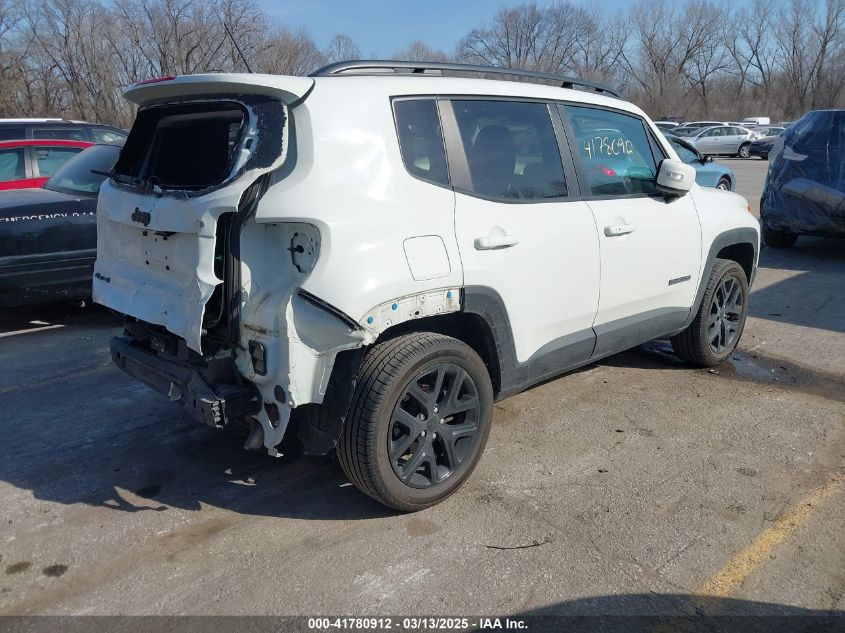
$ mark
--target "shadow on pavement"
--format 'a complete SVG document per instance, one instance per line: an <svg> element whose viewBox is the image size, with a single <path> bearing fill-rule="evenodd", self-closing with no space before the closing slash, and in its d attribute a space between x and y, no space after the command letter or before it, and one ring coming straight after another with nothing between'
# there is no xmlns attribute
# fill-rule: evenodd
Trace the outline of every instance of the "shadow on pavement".
<svg viewBox="0 0 845 633"><path fill-rule="evenodd" d="M829 633L845 631L845 611L808 609L787 605L738 599L684 594L625 594L593 597L563 602L509 616L513 619L525 619L529 631L548 631L622 633L694 632L765 633Z"/></svg>
<svg viewBox="0 0 845 633"><path fill-rule="evenodd" d="M807 327L845 333L845 244L845 240L801 237L793 248L786 249L762 248L759 266L764 268L793 271L797 274L779 282L757 289L753 287L749 307L749 316Z"/></svg>

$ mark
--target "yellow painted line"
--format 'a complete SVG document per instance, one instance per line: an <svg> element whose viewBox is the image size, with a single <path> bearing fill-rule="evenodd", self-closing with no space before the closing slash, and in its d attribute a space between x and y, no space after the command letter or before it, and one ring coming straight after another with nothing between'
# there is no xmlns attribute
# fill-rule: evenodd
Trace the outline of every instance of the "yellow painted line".
<svg viewBox="0 0 845 633"><path fill-rule="evenodd" d="M771 526L762 532L751 544L736 555L718 572L707 580L698 590L699 594L718 597L726 597L746 579L764 560L768 559L775 548L806 522L815 507L820 505L829 497L838 490L845 480L845 470L840 470L824 484L805 497L790 512L780 515Z"/></svg>

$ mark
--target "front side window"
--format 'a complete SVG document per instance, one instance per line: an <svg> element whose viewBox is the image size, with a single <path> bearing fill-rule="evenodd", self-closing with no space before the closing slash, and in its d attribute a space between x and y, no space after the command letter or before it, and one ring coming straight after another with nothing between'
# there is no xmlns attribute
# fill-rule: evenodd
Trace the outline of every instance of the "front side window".
<svg viewBox="0 0 845 633"><path fill-rule="evenodd" d="M442 133L435 100L430 98L424 99L404 99L394 101L395 120L403 162L408 172L419 178L443 185L449 185L448 173Z"/></svg>
<svg viewBox="0 0 845 633"><path fill-rule="evenodd" d="M33 152L38 168L38 173L40 177L50 177L66 162L71 158L80 152L83 148L71 147L62 147L34 146Z"/></svg>
<svg viewBox="0 0 845 633"><path fill-rule="evenodd" d="M22 148L11 148L9 149L0 149L0 182L6 182L25 178L24 151Z"/></svg>
<svg viewBox="0 0 845 633"><path fill-rule="evenodd" d="M542 103L483 100L456 100L452 103L469 169L471 191L485 197L508 199L545 200L567 197L568 191L557 141L547 105Z"/></svg>
<svg viewBox="0 0 845 633"><path fill-rule="evenodd" d="M619 112L584 106L561 106L562 115L568 120L574 134L573 151L578 157L592 195L621 195L654 193L657 164L641 118Z"/></svg>

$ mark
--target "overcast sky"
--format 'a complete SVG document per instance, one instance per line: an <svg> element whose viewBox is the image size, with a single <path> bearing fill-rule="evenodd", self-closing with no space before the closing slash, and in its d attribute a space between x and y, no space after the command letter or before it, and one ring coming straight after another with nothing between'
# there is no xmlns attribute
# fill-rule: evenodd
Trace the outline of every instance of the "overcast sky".
<svg viewBox="0 0 845 633"><path fill-rule="evenodd" d="M433 47L451 53L459 39L469 31L490 21L500 7L521 4L521 2L504 2L500 0L258 0L269 15L292 28L306 27L319 47L325 47L334 34L341 32L350 36L359 46L363 56L383 57L402 49L418 38ZM634 4L636 0L603 0L601 6L607 12L626 8ZM538 0L537 5L551 4L548 0Z"/></svg>

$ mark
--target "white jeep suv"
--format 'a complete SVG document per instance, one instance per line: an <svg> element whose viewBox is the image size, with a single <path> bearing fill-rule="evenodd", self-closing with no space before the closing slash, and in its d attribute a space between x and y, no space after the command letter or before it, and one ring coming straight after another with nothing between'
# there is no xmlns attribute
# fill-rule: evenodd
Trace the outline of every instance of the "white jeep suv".
<svg viewBox="0 0 845 633"><path fill-rule="evenodd" d="M364 492L392 508L418 511L454 493L477 464L490 431L492 403L556 375L659 337L669 337L679 357L703 367L727 359L741 335L759 251L759 225L739 195L697 187L694 175L642 111L603 86L568 78L495 68L401 62L341 62L305 77L246 74L213 74L161 79L129 87L124 94L140 108L115 170L101 188L98 209L98 254L93 283L95 300L126 315L123 335L112 340L112 358L120 368L188 409L199 420L216 428L238 420L252 425L245 446L276 454L285 435L314 455L336 450L345 473ZM442 76L443 72L529 75L557 85Z"/></svg>

